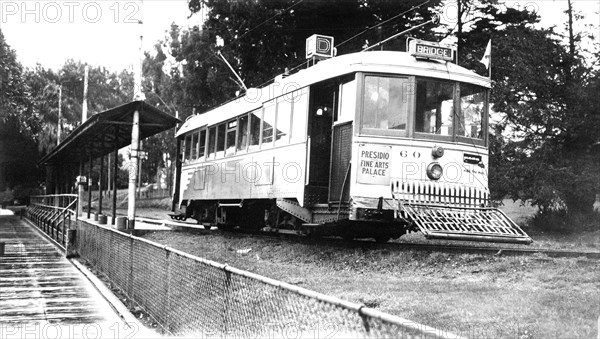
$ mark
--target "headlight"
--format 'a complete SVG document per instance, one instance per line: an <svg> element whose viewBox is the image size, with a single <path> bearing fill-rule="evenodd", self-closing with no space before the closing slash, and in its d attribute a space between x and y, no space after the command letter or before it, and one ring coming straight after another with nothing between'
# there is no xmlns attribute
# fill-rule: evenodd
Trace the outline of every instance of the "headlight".
<svg viewBox="0 0 600 339"><path fill-rule="evenodd" d="M427 170L427 176L432 180L439 180L443 174L443 170L442 166L438 163L437 162L433 162L428 165Z"/></svg>
<svg viewBox="0 0 600 339"><path fill-rule="evenodd" d="M432 156L436 159L442 157L444 154L444 148L440 146L435 145L432 149Z"/></svg>

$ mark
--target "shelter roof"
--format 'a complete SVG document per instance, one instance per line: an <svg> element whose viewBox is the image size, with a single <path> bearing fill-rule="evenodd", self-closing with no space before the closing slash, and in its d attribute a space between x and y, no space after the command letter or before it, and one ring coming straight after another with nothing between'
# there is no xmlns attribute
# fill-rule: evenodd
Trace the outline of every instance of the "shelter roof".
<svg viewBox="0 0 600 339"><path fill-rule="evenodd" d="M69 134L62 142L49 153L41 159L39 163L49 165L61 163L77 163L81 161L89 161L89 157L96 158L110 153L117 149L130 145L134 111L139 110L140 114L140 140L175 127L180 120L142 101L133 101L100 113L95 114Z"/></svg>

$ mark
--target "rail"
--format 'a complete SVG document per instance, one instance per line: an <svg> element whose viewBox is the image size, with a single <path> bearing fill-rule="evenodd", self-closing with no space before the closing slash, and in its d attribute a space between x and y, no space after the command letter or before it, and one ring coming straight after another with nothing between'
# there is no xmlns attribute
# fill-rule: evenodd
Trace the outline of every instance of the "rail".
<svg viewBox="0 0 600 339"><path fill-rule="evenodd" d="M25 214L28 219L37 227L57 243L65 250L68 239L67 232L75 224L77 217L77 210L78 196L74 194L61 194L57 195L30 196L30 204L27 208Z"/></svg>
<svg viewBox="0 0 600 339"><path fill-rule="evenodd" d="M76 234L75 247L80 257L109 279L113 287L117 287L136 305L142 308L169 334L193 337L249 337L374 338L455 338L453 334L416 323L409 320L383 313L360 304L349 302L202 258L115 230L109 227L93 224L80 220Z"/></svg>

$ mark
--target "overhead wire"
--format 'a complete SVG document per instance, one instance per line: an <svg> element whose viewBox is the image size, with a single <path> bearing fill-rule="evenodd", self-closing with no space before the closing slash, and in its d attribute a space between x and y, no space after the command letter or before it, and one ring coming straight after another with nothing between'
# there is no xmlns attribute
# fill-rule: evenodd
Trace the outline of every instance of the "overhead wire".
<svg viewBox="0 0 600 339"><path fill-rule="evenodd" d="M430 0L427 0L422 3L416 6L414 6L407 10L399 14L380 23L374 26L370 27L368 27L362 31L347 39L336 45L335 47L339 47L347 42L352 40L365 33L370 30L374 29L383 25L391 21L420 7L430 2Z"/></svg>
<svg viewBox="0 0 600 339"><path fill-rule="evenodd" d="M415 6L414 6L409 9L394 16L381 22L374 26L368 27L360 32L349 38L334 46L338 47L356 38L370 30L374 29L383 25L389 22L398 18L399 17L417 9L430 2L432 0L427 0ZM288 70L291 72L305 65L309 61L303 61L303 62ZM263 86L274 80L276 78L272 78L267 81L259 85L259 87Z"/></svg>

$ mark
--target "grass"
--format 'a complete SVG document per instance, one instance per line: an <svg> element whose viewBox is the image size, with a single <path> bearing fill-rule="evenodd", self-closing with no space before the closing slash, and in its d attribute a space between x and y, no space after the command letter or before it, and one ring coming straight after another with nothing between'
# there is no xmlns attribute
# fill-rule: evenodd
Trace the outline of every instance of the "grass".
<svg viewBox="0 0 600 339"><path fill-rule="evenodd" d="M148 234L145 238L200 256L351 301L363 303L371 307L434 327L473 337L528 338L570 338L595 336L600 308L600 262L584 259L558 259L541 256L525 257L501 257L470 254L452 254L417 251L394 252L373 244L328 245L275 238L257 238L218 233L198 234L165 232Z"/></svg>

